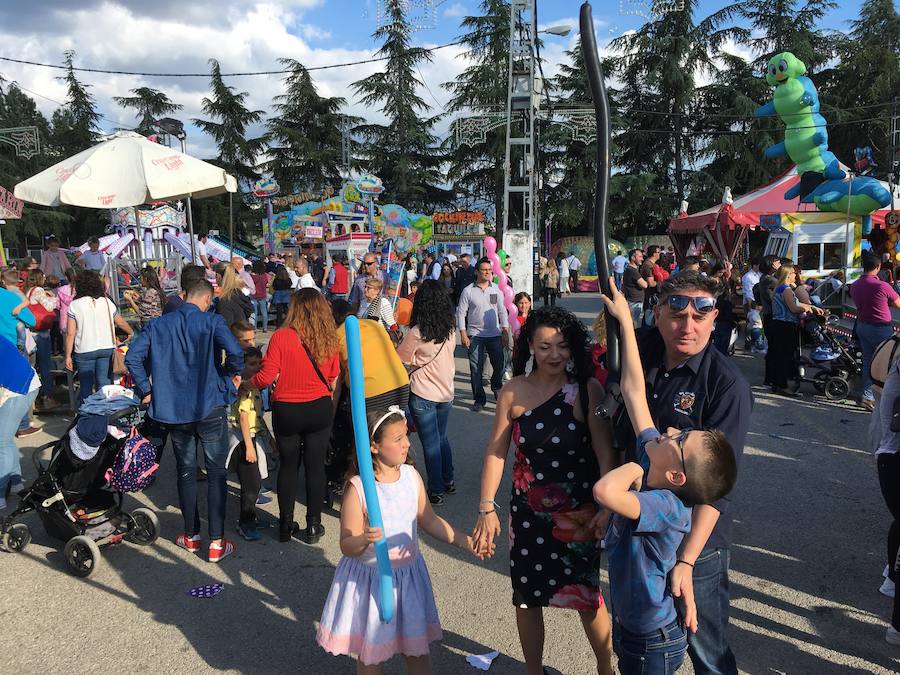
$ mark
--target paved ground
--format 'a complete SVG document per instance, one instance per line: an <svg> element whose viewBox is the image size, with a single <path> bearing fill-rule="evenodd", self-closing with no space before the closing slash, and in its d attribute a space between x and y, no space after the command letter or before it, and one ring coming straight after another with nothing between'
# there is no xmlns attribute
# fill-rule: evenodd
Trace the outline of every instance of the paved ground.
<svg viewBox="0 0 900 675"><path fill-rule="evenodd" d="M105 550L103 567L87 582L67 575L58 543L48 538L33 515L25 518L34 530L34 542L22 555L0 554L0 672L38 673L136 671L148 673L228 671L253 673L304 672L313 674L354 672L352 661L328 656L314 643L315 627L339 556L336 511L327 515L324 546L310 548L296 542L283 546L268 536L255 545L239 541L237 554L215 567L175 547L171 540L180 528L172 458L168 451L156 486L128 503L149 505L159 512L164 538L148 549L127 545ZM757 400L740 478L732 566L732 620L730 637L742 671L749 673L884 673L900 671L900 648L890 647L883 638L891 601L877 593L884 564L888 516L878 491L873 459L866 449L867 417L859 408L812 399L796 402L773 398L755 386ZM523 669L511 604L505 549L487 564L422 537L445 634L444 642L432 650L436 673L476 672L463 661L466 654L501 651L490 672L519 674ZM457 404L450 419L459 493L449 498L442 515L460 527L471 528L477 506L481 453L491 425L492 406L481 414L470 412L466 362L458 357ZM546 663L552 672L577 675L593 672L589 648L574 613L548 610ZM59 435L68 420L60 416L46 420L47 434L39 434L22 443L23 465L29 472L31 449ZM563 302L589 322L597 306L596 296L581 295ZM214 599L200 600L185 595L192 586L223 581L226 589ZM735 357L752 383L761 381L760 360L740 355ZM233 497L228 503L230 537L238 503ZM403 671L397 658L385 672Z"/></svg>

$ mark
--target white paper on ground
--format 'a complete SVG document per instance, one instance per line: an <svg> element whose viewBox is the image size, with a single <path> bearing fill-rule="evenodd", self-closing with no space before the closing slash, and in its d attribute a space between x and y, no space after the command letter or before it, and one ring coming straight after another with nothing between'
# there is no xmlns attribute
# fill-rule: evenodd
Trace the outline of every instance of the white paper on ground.
<svg viewBox="0 0 900 675"><path fill-rule="evenodd" d="M499 651L493 651L489 653L481 655L470 655L466 657L467 662L474 667L481 670L488 671L494 659L499 655Z"/></svg>

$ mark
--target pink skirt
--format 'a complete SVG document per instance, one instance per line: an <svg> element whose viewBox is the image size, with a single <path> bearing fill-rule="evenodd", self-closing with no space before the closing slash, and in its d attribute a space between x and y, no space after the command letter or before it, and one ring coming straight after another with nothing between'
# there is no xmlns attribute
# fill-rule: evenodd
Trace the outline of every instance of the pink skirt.
<svg viewBox="0 0 900 675"><path fill-rule="evenodd" d="M389 624L382 623L378 608L378 571L376 567L366 564L355 558L342 557L337 567L317 632L317 641L324 650L335 655L349 655L368 665L384 662L396 654L408 656L421 656L429 654L429 643L442 639L442 634L430 579L424 560L419 553L411 563L394 569L395 611L393 620Z"/></svg>

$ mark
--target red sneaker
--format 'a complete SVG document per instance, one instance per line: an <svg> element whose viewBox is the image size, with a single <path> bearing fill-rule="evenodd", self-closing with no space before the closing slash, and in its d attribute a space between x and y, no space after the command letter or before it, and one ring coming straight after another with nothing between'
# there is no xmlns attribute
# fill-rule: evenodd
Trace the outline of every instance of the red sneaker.
<svg viewBox="0 0 900 675"><path fill-rule="evenodd" d="M232 553L236 550L235 543L227 539L221 539L218 543L214 542L210 543L208 551L208 561L215 564Z"/></svg>
<svg viewBox="0 0 900 675"><path fill-rule="evenodd" d="M189 536L184 533L180 533L175 540L176 545L190 552L195 553L200 551L202 544L200 535Z"/></svg>

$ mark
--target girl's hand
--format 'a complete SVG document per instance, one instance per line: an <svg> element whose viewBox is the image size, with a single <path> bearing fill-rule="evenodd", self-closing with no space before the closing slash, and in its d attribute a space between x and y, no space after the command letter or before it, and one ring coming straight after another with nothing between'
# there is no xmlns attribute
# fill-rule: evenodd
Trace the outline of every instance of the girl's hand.
<svg viewBox="0 0 900 675"><path fill-rule="evenodd" d="M609 519L611 514L608 510L601 507L593 518L589 526L594 532L595 536L598 540L604 538L608 525Z"/></svg>
<svg viewBox="0 0 900 675"><path fill-rule="evenodd" d="M479 559L483 559L491 557L495 550L494 538L500 535L501 529L499 520L495 511L490 513L479 516L474 530L472 535L474 552Z"/></svg>
<svg viewBox="0 0 900 675"><path fill-rule="evenodd" d="M256 463L258 458L256 452L255 447L248 446L245 450L245 461L249 463Z"/></svg>
<svg viewBox="0 0 900 675"><path fill-rule="evenodd" d="M631 310L625 296L618 289L615 284L613 276L609 278L610 287L610 296L601 293L601 299L612 316L621 322L631 321Z"/></svg>
<svg viewBox="0 0 900 675"><path fill-rule="evenodd" d="M366 540L368 544L373 544L380 540L384 535L382 528L375 528L368 526L364 530L364 535Z"/></svg>

